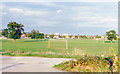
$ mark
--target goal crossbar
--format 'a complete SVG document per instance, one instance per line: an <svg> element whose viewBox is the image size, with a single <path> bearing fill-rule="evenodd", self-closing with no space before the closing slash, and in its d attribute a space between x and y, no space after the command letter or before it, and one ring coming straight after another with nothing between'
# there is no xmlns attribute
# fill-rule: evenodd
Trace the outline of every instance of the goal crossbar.
<svg viewBox="0 0 120 74"><path fill-rule="evenodd" d="M52 48L51 45L52 40L55 41L57 41L57 39L49 39L48 42L48 48L57 49L68 49L68 40L67 39L63 40L58 40L61 41L65 41L65 48Z"/></svg>

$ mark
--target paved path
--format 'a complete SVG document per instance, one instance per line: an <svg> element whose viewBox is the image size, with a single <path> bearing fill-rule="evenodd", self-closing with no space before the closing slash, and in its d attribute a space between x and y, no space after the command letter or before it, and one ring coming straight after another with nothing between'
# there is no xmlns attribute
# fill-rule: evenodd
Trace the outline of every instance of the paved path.
<svg viewBox="0 0 120 74"><path fill-rule="evenodd" d="M2 70L4 72L63 72L63 71L55 69L54 67L53 69L53 66L58 64L64 61L70 60L72 59L57 58L51 58L37 57L16 57L6 56L2 56L2 68L0 70Z"/></svg>

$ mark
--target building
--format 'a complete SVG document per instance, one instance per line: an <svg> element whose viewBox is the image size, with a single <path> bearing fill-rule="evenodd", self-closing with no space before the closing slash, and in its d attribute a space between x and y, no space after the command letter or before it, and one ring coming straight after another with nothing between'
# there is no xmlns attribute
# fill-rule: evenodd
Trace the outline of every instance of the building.
<svg viewBox="0 0 120 74"><path fill-rule="evenodd" d="M6 39L8 38L3 36L1 37L0 38L1 39Z"/></svg>
<svg viewBox="0 0 120 74"><path fill-rule="evenodd" d="M60 34L59 33L55 33L53 38L58 39Z"/></svg>
<svg viewBox="0 0 120 74"><path fill-rule="evenodd" d="M28 33L24 34L23 35L22 33L21 38L28 38Z"/></svg>
<svg viewBox="0 0 120 74"><path fill-rule="evenodd" d="M66 40L67 38L68 40L69 36L68 34L64 34L61 36L65 36Z"/></svg>
<svg viewBox="0 0 120 74"><path fill-rule="evenodd" d="M95 39L97 37L93 36L86 36L90 39Z"/></svg>
<svg viewBox="0 0 120 74"><path fill-rule="evenodd" d="M101 36L101 39L107 40L107 37L109 36Z"/></svg>

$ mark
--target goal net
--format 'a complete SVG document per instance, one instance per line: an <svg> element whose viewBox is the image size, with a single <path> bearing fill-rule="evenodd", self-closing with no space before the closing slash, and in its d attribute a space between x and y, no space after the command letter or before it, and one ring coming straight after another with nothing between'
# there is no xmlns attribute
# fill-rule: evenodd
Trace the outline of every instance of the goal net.
<svg viewBox="0 0 120 74"><path fill-rule="evenodd" d="M48 44L48 48L55 49L68 49L68 41L65 39L49 39Z"/></svg>

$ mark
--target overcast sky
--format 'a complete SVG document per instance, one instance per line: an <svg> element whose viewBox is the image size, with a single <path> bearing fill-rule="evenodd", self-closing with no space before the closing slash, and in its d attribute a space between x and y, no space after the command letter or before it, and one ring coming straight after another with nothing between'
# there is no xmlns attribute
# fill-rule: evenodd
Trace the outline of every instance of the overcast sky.
<svg viewBox="0 0 120 74"><path fill-rule="evenodd" d="M0 28L1 29L6 28L7 24L12 21L16 21L16 22L24 24L24 26L25 32L29 32L34 29L44 33L59 33L64 34L62 33L85 35L83 34L90 35L103 35L107 32L105 31L114 30L118 31L118 7L117 2L79 2L4 2L6 3L2 3L2 5L0 8L2 11L0 14L2 14L2 28Z"/></svg>

